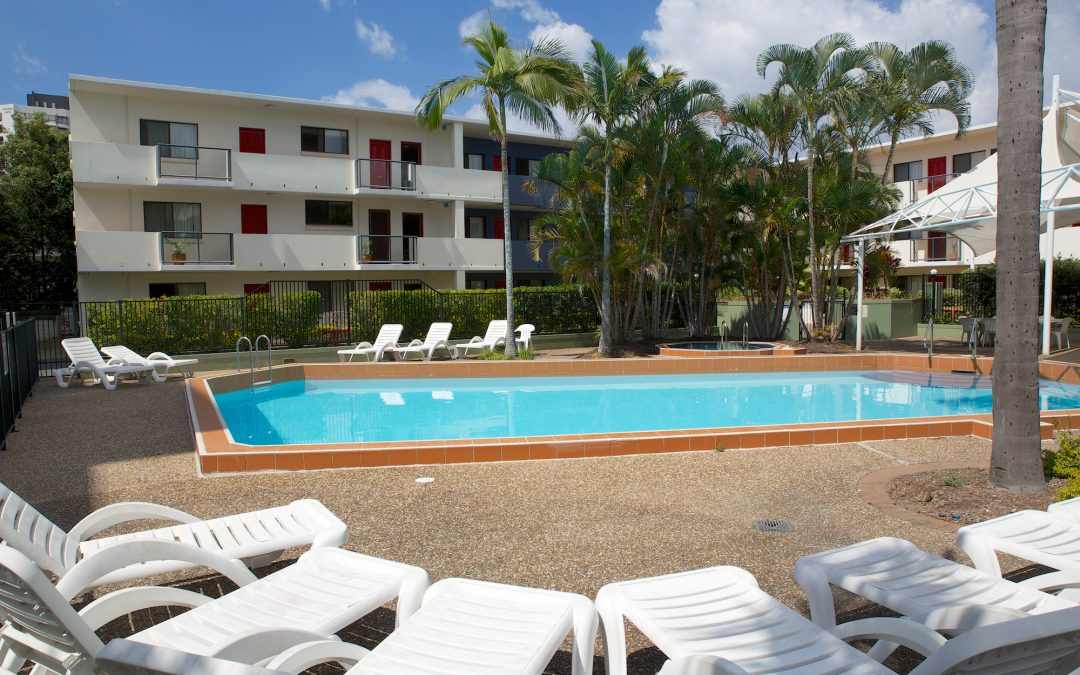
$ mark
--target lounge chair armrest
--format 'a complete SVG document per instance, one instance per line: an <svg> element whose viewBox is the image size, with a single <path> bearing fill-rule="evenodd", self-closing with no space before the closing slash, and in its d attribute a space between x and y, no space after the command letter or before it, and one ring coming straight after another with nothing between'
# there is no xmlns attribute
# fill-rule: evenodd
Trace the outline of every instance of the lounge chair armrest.
<svg viewBox="0 0 1080 675"><path fill-rule="evenodd" d="M199 522L199 518L178 509L149 502L130 501L111 504L95 511L85 517L68 531L69 536L75 537L79 541L84 541L112 526L130 521L151 519L172 521L178 523L188 524Z"/></svg>
<svg viewBox="0 0 1080 675"><path fill-rule="evenodd" d="M369 349L374 348L371 342L364 341L357 344L352 350Z"/></svg>
<svg viewBox="0 0 1080 675"><path fill-rule="evenodd" d="M697 654L667 661L657 675L748 675L748 671L736 664L719 656L711 654Z"/></svg>
<svg viewBox="0 0 1080 675"><path fill-rule="evenodd" d="M840 624L828 630L835 636L847 642L858 640L880 640L905 646L925 656L929 655L946 643L946 638L929 627L907 619L886 617L873 617ZM887 656L894 648L890 648L883 656Z"/></svg>
<svg viewBox="0 0 1080 675"><path fill-rule="evenodd" d="M949 633L957 633L971 630L983 626L1030 616L1027 612L1012 608L988 605L957 605L933 610L920 619L920 623L925 626L935 631L943 631Z"/></svg>
<svg viewBox="0 0 1080 675"><path fill-rule="evenodd" d="M270 661L287 649L314 642L328 642L326 635L304 629L286 628L252 628L238 633L227 640L215 645L211 656L228 660L258 663Z"/></svg>
<svg viewBox="0 0 1080 675"><path fill-rule="evenodd" d="M192 608L211 602L214 598L196 592L170 587L147 586L125 588L111 592L89 603L79 613L92 630L97 630L114 619L141 610L166 606Z"/></svg>
<svg viewBox="0 0 1080 675"><path fill-rule="evenodd" d="M335 640L321 640L300 644L284 651L272 659L266 664L267 668L293 673L300 673L322 663L333 661L348 667L360 661L368 654L369 650L356 644Z"/></svg>
<svg viewBox="0 0 1080 675"><path fill-rule="evenodd" d="M473 336L467 344L472 344L483 343L484 341L482 337L478 336Z"/></svg>
<svg viewBox="0 0 1080 675"><path fill-rule="evenodd" d="M1080 570L1062 570L1039 575L1015 583L1045 592L1051 593L1058 591L1072 589L1080 589Z"/></svg>
<svg viewBox="0 0 1080 675"><path fill-rule="evenodd" d="M136 539L122 542L104 548L74 565L57 583L56 588L65 599L71 600L92 587L97 580L115 571L135 564L158 561L180 561L196 566L205 566L227 577L239 586L244 586L256 580L255 575L238 560L231 560L215 552L185 543L150 539Z"/></svg>
<svg viewBox="0 0 1080 675"><path fill-rule="evenodd" d="M126 365L129 363L121 358L113 357L106 362L106 365L112 366L117 365Z"/></svg>
<svg viewBox="0 0 1080 675"><path fill-rule="evenodd" d="M421 346L425 343L418 339L414 339L408 343L404 348L409 348Z"/></svg>
<svg viewBox="0 0 1080 675"><path fill-rule="evenodd" d="M163 352L153 352L146 357L147 360L165 360L167 361L174 360L171 356Z"/></svg>
<svg viewBox="0 0 1080 675"><path fill-rule="evenodd" d="M198 673L202 675L292 675L281 671L276 671L227 660L204 656L160 646L123 639L113 639L95 656L95 663L106 672L121 675L186 675L190 673Z"/></svg>

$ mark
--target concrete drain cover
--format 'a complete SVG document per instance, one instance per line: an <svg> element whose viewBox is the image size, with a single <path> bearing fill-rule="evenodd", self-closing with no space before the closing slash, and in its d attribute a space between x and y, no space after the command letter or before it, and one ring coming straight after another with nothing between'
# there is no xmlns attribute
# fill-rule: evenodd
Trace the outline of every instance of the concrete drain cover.
<svg viewBox="0 0 1080 675"><path fill-rule="evenodd" d="M754 525L757 530L761 532L793 532L793 525L788 520L767 519L769 520L755 520Z"/></svg>

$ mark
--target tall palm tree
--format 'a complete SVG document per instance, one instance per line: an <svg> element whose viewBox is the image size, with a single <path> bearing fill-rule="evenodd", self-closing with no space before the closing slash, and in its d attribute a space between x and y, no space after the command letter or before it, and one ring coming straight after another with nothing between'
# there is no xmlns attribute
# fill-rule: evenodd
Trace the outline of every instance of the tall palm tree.
<svg viewBox="0 0 1080 675"><path fill-rule="evenodd" d="M876 76L871 78L868 89L878 104L881 121L881 131L889 140L889 150L881 178L882 183L888 182L896 145L903 135L918 131L926 135L933 133L932 112L950 113L957 120L957 137L968 129L971 119L969 99L974 87L974 77L970 69L959 61L952 46L948 42L934 40L921 43L906 52L891 43L877 42L867 45L866 49L878 63L880 68Z"/></svg>
<svg viewBox="0 0 1080 675"><path fill-rule="evenodd" d="M558 134L561 130L552 107L560 102L575 81L576 69L562 43L556 39L543 39L516 49L505 30L489 18L478 33L464 38L463 43L476 51L477 73L470 75L463 75L437 83L426 93L415 109L416 123L430 130L438 129L450 105L464 96L479 94L488 120L490 135L500 143L506 291L507 334L505 341L507 356L516 356L513 295L512 231L510 215L507 149L507 111L543 130Z"/></svg>
<svg viewBox="0 0 1080 675"><path fill-rule="evenodd" d="M993 433L990 480L993 485L1016 489L1037 489L1044 486L1039 428L1037 311L1039 279L1039 246L1044 42L1047 0L997 0L998 90L998 211L996 241L998 278L997 289L998 328L993 373Z"/></svg>
<svg viewBox="0 0 1080 675"><path fill-rule="evenodd" d="M591 49L580 69L578 84L569 97L568 106L575 118L596 124L604 136L603 164L604 175L603 235L600 354L609 357L612 347L611 260L611 178L613 158L613 134L616 126L637 109L642 90L654 80L645 48L638 46L630 50L625 63L621 63L599 40L593 39Z"/></svg>
<svg viewBox="0 0 1080 675"><path fill-rule="evenodd" d="M814 173L818 126L828 116L838 93L857 84L863 75L874 68L875 64L866 51L856 48L854 37L845 33L834 33L821 38L810 48L789 44L774 45L762 52L757 59L757 73L764 79L771 64L778 64L777 78L773 87L774 94L787 93L800 103L803 143L806 151L808 240L811 262L817 254L817 245L815 236ZM824 322L820 277L815 266L811 264L811 282L813 329L822 329Z"/></svg>

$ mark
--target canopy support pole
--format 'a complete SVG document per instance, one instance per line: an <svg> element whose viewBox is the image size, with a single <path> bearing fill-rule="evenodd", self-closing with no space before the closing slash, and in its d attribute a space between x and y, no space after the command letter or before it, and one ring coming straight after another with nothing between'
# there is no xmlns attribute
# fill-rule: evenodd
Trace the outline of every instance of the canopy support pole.
<svg viewBox="0 0 1080 675"><path fill-rule="evenodd" d="M1047 214L1047 223L1045 255L1042 339L1042 355L1049 355L1051 347L1051 320L1053 280L1055 226L1056 214L1053 210ZM1060 92L1060 75L1054 74L1052 81L1052 94L1049 115L1057 115L1058 111Z"/></svg>
<svg viewBox="0 0 1080 675"><path fill-rule="evenodd" d="M864 286L865 240L860 239L858 245L858 263L856 268L857 280L857 299L855 351L862 351L863 333L863 318Z"/></svg>

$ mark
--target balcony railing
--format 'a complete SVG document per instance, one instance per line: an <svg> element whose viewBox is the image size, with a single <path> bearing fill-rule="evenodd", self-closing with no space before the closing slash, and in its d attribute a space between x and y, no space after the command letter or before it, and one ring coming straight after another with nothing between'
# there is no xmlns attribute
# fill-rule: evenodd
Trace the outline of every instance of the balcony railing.
<svg viewBox="0 0 1080 675"><path fill-rule="evenodd" d="M925 197L943 187L954 179L963 174L955 173L944 174L919 178L903 182L902 192L905 192L909 203L913 203Z"/></svg>
<svg viewBox="0 0 1080 675"><path fill-rule="evenodd" d="M162 264L175 265L234 265L233 244L233 235L229 233L217 233L174 231L164 231L159 233L160 241L159 247Z"/></svg>
<svg viewBox="0 0 1080 675"><path fill-rule="evenodd" d="M231 150L223 148L161 144L156 146L158 177L181 178L222 181L232 181L232 173Z"/></svg>
<svg viewBox="0 0 1080 675"><path fill-rule="evenodd" d="M911 241L911 262L962 262L962 240L952 235L930 236L926 238Z"/></svg>
<svg viewBox="0 0 1080 675"><path fill-rule="evenodd" d="M416 191L416 164L412 162L359 158L355 162L356 184L357 188Z"/></svg>
<svg viewBox="0 0 1080 675"><path fill-rule="evenodd" d="M357 254L360 264L417 264L418 242L420 237L414 236L392 235L357 235Z"/></svg>

